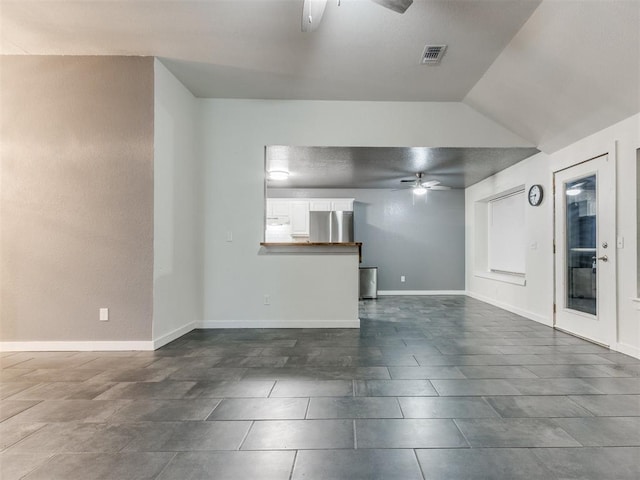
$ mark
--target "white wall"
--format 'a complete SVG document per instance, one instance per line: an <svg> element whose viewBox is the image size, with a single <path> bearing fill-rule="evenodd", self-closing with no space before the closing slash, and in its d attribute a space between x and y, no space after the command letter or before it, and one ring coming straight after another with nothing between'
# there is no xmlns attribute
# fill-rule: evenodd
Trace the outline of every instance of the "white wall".
<svg viewBox="0 0 640 480"><path fill-rule="evenodd" d="M624 248L618 250L617 263L618 278L617 287L618 343L611 348L640 357L640 314L633 299L637 296L637 217L636 204L637 192L636 151L640 146L640 115L636 115L549 155L538 154L467 189L466 194L466 214L467 222L466 239L467 265L466 274L467 290L470 295L500 306L546 324L552 325L553 283L553 206L551 196L553 172L606 153L617 155L617 235L624 237ZM484 219L477 217L476 202L514 186L524 183L527 188L534 183L543 184L546 196L541 207L526 209L526 229L528 242L526 286L521 286L478 277L474 273L478 262L477 254L480 249L476 235ZM537 243L537 249L530 249L533 242Z"/></svg>
<svg viewBox="0 0 640 480"><path fill-rule="evenodd" d="M153 337L156 347L168 342L192 329L203 318L202 307L202 202L201 159L198 153L199 141L196 135L197 99L156 59L154 64L155 84L154 135L154 242Z"/></svg>
<svg viewBox="0 0 640 480"><path fill-rule="evenodd" d="M553 258L552 254L553 240L553 205L551 199L551 175L548 167L550 159L545 153L539 153L477 184L466 189L466 287L468 294L474 297L497 305L548 325L552 325L552 296ZM487 203L479 203L493 196L525 184L528 191L529 186L537 183L543 186L545 197L540 207L526 207L525 212L526 264L526 285L523 285L477 276L486 270L486 246L487 220L486 213L483 209Z"/></svg>
<svg viewBox="0 0 640 480"><path fill-rule="evenodd" d="M200 121L205 167L205 248L204 313L205 325L325 326L357 322L357 257L353 255L270 254L259 246L263 233L264 201L264 146L269 145L339 146L403 146L484 147L532 146L524 140L460 103L432 103L224 100L209 99L200 101ZM271 296L271 306L262 305L265 293ZM226 241L228 232L232 232L233 242Z"/></svg>

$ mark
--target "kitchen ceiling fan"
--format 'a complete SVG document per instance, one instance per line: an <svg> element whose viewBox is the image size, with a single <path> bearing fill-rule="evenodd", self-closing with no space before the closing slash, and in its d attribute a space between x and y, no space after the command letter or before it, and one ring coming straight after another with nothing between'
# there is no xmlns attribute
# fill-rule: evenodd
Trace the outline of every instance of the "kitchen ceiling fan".
<svg viewBox="0 0 640 480"><path fill-rule="evenodd" d="M416 179L405 179L401 180L401 183L412 183L408 188L412 189L412 192L417 195L421 195L425 194L429 190L447 190L451 189L451 187L440 185L440 181L434 180L424 181L424 172L419 172L415 174Z"/></svg>

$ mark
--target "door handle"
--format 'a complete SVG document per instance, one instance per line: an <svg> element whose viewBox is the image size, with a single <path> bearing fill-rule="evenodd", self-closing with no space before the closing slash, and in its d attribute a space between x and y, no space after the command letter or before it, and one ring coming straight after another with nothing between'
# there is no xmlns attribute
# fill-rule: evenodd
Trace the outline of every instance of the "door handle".
<svg viewBox="0 0 640 480"><path fill-rule="evenodd" d="M606 255L604 255L600 257L593 256L592 259L593 260L600 260L604 262L607 262L608 260L608 256Z"/></svg>

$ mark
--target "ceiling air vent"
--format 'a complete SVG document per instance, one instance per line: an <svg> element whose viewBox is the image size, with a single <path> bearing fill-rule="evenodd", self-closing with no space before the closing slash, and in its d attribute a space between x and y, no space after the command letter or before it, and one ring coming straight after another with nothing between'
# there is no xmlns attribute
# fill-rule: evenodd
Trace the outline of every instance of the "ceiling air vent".
<svg viewBox="0 0 640 480"><path fill-rule="evenodd" d="M432 65L439 64L445 52L447 45L427 45L424 49L421 60L421 64Z"/></svg>

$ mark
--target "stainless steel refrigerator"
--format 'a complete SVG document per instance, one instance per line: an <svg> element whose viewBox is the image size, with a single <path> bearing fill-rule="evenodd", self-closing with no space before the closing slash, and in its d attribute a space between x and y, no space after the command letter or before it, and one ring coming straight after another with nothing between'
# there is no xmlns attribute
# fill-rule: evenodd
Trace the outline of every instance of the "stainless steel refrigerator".
<svg viewBox="0 0 640 480"><path fill-rule="evenodd" d="M309 215L309 242L322 242L341 243L354 241L353 216L353 212L349 211L312 211Z"/></svg>

